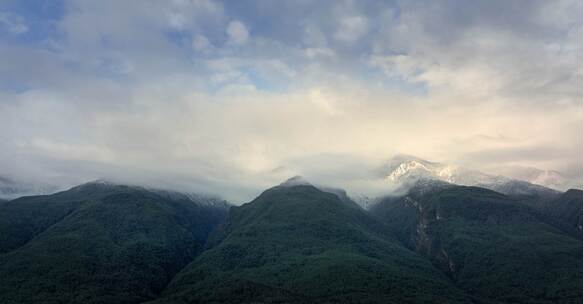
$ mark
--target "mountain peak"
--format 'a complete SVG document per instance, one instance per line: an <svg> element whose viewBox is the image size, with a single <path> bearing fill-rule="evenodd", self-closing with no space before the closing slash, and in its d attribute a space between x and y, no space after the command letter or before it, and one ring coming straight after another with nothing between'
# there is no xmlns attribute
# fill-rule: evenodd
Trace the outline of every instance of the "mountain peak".
<svg viewBox="0 0 583 304"><path fill-rule="evenodd" d="M72 189L79 190L102 189L128 188L138 188L137 186L123 185L125 184L118 183L111 180L103 179L98 179L96 180L89 181L87 182L71 188Z"/></svg>
<svg viewBox="0 0 583 304"><path fill-rule="evenodd" d="M555 191L545 187L531 183L530 180L526 181L520 180L498 175L493 175L465 168L452 164L428 161L414 156L406 155L397 155L391 159L385 167L384 175L385 179L388 183L408 187L418 184L418 181L427 180L436 180L448 183L466 186L479 186L506 194L515 195L553 195Z"/></svg>
<svg viewBox="0 0 583 304"><path fill-rule="evenodd" d="M564 194L564 195L569 196L578 196L583 195L583 190L577 189L568 189Z"/></svg>
<svg viewBox="0 0 583 304"><path fill-rule="evenodd" d="M460 169L458 166L428 161L414 156L400 154L392 158L388 163L386 168L387 170L386 180L391 183L401 183L405 181L409 182L421 179L436 179L451 183L457 183L460 176Z"/></svg>
<svg viewBox="0 0 583 304"><path fill-rule="evenodd" d="M294 176L288 179L279 185L279 186L284 187L303 186L311 186L313 185L309 182L302 176L296 175L298 176Z"/></svg>
<svg viewBox="0 0 583 304"><path fill-rule="evenodd" d="M211 206L226 209L230 206L230 203L218 196L213 194L191 192L143 186L122 183L107 179L99 179L71 188L80 191L100 191L104 190L109 191L125 191L129 190L134 191L148 192L167 199L174 200L188 200L204 206Z"/></svg>
<svg viewBox="0 0 583 304"><path fill-rule="evenodd" d="M87 184L94 184L111 185L117 185L118 183L113 181L113 180L108 179L104 178L100 178L92 181L87 182Z"/></svg>

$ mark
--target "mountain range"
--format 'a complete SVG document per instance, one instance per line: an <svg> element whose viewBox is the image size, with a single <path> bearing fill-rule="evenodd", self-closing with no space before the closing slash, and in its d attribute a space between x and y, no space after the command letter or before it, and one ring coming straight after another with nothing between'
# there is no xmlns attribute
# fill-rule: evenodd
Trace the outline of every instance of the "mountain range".
<svg viewBox="0 0 583 304"><path fill-rule="evenodd" d="M388 184L399 185L407 187L421 179L437 180L447 182L452 184L470 186L477 186L489 189L509 195L537 195L546 196L558 193L560 191L565 191L569 189L569 185L575 185L576 181L571 181L565 178L559 173L555 171L545 171L531 168L529 175L523 175L526 179L519 179L498 175L494 175L481 172L450 164L428 161L414 156L406 155L397 155L387 162L381 170L381 176L385 179Z"/></svg>
<svg viewBox="0 0 583 304"><path fill-rule="evenodd" d="M172 278L198 254L202 252L209 234L226 216L228 204L208 197L203 200L182 194L171 195L139 187L99 183L88 183L54 195L25 197L0 204L0 303L141 303L158 295Z"/></svg>
<svg viewBox="0 0 583 304"><path fill-rule="evenodd" d="M391 161L383 170L386 182L401 185L401 190L378 198L366 209L352 200L344 190L312 184L299 175L264 191L248 203L236 206L216 196L180 192L101 181L91 182L49 195L27 196L0 202L0 303L12 304L53 303L133 304L208 303L471 303L482 304L531 303L582 303L583 296L583 191L574 189L564 192L523 181L494 176L410 157Z"/></svg>
<svg viewBox="0 0 583 304"><path fill-rule="evenodd" d="M369 179L374 180L380 177L387 184L388 188L400 188L405 189L420 179L439 180L458 185L477 186L512 195L544 195L555 194L575 188L583 190L583 183L566 177L563 173L553 170L545 170L529 167L507 167L497 170L504 173L501 175L485 173L477 170L470 169L454 164L436 162L423 159L412 155L398 154L391 158L370 174ZM0 200L9 200L24 196L52 194L64 188L48 183L24 181L0 175ZM353 193L353 197L357 202L368 201L372 199L370 193L362 193L358 192ZM290 178L290 182L296 182L294 178Z"/></svg>

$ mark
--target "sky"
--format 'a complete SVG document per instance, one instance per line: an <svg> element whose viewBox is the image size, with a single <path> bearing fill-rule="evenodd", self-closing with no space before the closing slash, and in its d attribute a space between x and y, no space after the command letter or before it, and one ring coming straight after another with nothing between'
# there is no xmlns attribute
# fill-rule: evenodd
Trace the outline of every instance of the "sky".
<svg viewBox="0 0 583 304"><path fill-rule="evenodd" d="M262 189L297 174L338 186L357 187L367 184L374 169L398 152L438 161L451 162L490 172L503 168L532 167L557 170L574 179L583 179L583 2L575 0L540 1L532 0L343 1L269 0L214 1L210 0L0 0L0 175L17 179L71 185L101 177L218 193L234 200L247 200Z"/></svg>

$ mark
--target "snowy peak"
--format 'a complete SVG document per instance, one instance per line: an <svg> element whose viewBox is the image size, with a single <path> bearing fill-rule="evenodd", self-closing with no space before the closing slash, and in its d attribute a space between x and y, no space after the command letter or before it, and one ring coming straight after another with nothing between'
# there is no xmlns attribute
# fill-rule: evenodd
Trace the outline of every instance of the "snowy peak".
<svg viewBox="0 0 583 304"><path fill-rule="evenodd" d="M564 191L573 188L583 188L583 183L575 181L569 178L562 173L554 170L544 170L528 167L511 167L507 169L502 169L503 173L508 176L517 179L559 190Z"/></svg>
<svg viewBox="0 0 583 304"><path fill-rule="evenodd" d="M439 164L440 163L423 162L416 160L409 160L401 163L388 174L386 178L391 182L399 182L405 179L435 178L449 182L454 183L458 168L454 166L450 166Z"/></svg>
<svg viewBox="0 0 583 304"><path fill-rule="evenodd" d="M477 186L486 188L506 194L519 195L549 195L555 193L554 190L535 184L525 180L519 180L503 176L492 175L481 172L460 167L456 165L428 161L412 156L398 155L389 161L385 168L385 179L389 184L410 187L417 184L422 181L434 180L454 184L468 186Z"/></svg>
<svg viewBox="0 0 583 304"><path fill-rule="evenodd" d="M432 162L411 156L398 155L388 162L386 173L386 180L390 183L396 184L424 179L433 179L455 184L466 185L472 185L496 182L500 177L489 175L476 171L468 170L455 165Z"/></svg>

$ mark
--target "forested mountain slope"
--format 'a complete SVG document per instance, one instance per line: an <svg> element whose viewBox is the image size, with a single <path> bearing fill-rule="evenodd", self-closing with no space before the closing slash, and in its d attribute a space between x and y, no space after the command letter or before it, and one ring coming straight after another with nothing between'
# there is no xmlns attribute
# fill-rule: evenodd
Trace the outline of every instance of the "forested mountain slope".
<svg viewBox="0 0 583 304"><path fill-rule="evenodd" d="M483 188L449 185L422 185L413 188L406 196L387 198L370 211L386 222L406 245L429 258L453 279L456 285L484 301L495 303L579 303L583 297L583 242L570 236L553 226L538 212L513 198Z"/></svg>
<svg viewBox="0 0 583 304"><path fill-rule="evenodd" d="M4 253L0 255L0 304L47 303L139 303L156 297L176 273L202 251L208 235L213 228L222 221L227 211L227 206L221 202L211 205L184 198L174 199L143 188L95 183L90 183L50 196L27 197L0 204L0 247Z"/></svg>
<svg viewBox="0 0 583 304"><path fill-rule="evenodd" d="M336 195L322 191L310 185L299 185L289 187L281 186L270 189L248 204L232 208L219 241L215 247L203 253L174 279L160 300L154 303L437 303L471 303L470 299L452 284L445 275L432 266L430 262L402 245L389 231L387 227L374 219L356 205L339 199Z"/></svg>

